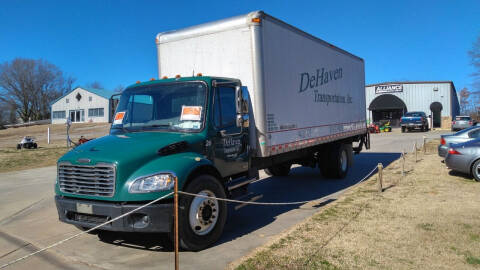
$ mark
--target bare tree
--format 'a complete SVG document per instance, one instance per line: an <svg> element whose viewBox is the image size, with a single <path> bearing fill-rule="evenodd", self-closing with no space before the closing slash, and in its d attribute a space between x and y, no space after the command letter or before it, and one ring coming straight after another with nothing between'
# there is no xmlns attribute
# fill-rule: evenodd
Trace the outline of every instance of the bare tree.
<svg viewBox="0 0 480 270"><path fill-rule="evenodd" d="M469 99L471 93L470 92L465 86L459 93L459 97L460 101L459 100L460 106L460 110L461 108L462 113L466 114L467 109L470 102Z"/></svg>
<svg viewBox="0 0 480 270"><path fill-rule="evenodd" d="M471 74L474 80L473 85L474 88L477 92L480 91L480 35L479 35L474 43L472 48L468 53L471 59L471 64L473 65L474 69L474 73Z"/></svg>
<svg viewBox="0 0 480 270"><path fill-rule="evenodd" d="M104 89L103 85L99 82L97 81L93 81L95 82L92 82L86 85L86 87L98 89Z"/></svg>
<svg viewBox="0 0 480 270"><path fill-rule="evenodd" d="M16 114L25 122L32 120L48 119L50 116L50 110L49 103L70 90L75 79L69 77L65 77L60 69L54 65L44 60L39 60L16 58L10 62L6 62L0 65L0 93L12 108L16 109Z"/></svg>
<svg viewBox="0 0 480 270"><path fill-rule="evenodd" d="M115 87L113 91L115 92L113 93L120 93L126 88L122 85L117 85L119 86Z"/></svg>

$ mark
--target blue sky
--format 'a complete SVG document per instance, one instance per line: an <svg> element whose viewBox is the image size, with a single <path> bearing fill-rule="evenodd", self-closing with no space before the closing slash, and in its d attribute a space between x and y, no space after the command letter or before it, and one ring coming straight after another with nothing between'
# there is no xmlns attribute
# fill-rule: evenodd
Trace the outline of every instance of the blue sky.
<svg viewBox="0 0 480 270"><path fill-rule="evenodd" d="M240 0L234 1L92 1L0 0L0 62L9 61L17 57L38 59L42 58L58 66L67 74L77 78L76 85L81 85L96 81L101 82L108 90L120 85L128 86L138 80L146 80L157 76L155 37L157 33L246 13L255 10L262 10L303 30L365 59L367 84L389 81L420 80L452 80L458 89L471 86L472 80L469 75L473 72L467 53L480 32L480 1L474 0L376 1L261 1Z"/></svg>

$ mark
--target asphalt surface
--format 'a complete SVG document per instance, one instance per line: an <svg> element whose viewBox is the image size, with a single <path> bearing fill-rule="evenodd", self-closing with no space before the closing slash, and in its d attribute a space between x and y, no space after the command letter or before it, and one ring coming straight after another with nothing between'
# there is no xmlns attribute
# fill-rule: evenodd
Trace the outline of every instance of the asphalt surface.
<svg viewBox="0 0 480 270"><path fill-rule="evenodd" d="M229 216L223 236L216 245L200 252L180 252L180 269L223 269L230 263L240 258L316 212L321 211L322 206L334 200L336 193L354 184L369 173L378 163L382 163L385 167L400 156L402 150L411 152L415 141L421 146L424 135L428 138L438 138L442 131L402 133L395 129L392 133L372 134L372 149L355 156L355 165L344 180L323 179L317 169L299 167L293 168L290 177L271 177L261 174L263 180L251 185L250 191L256 194L263 194L262 202L285 202L311 200L334 194L333 199L299 206L247 206L235 211L233 206L229 207ZM79 232L75 227L59 222L53 198L53 188L56 171L55 167L43 168L0 174L0 265L61 240ZM10 266L5 269L173 269L174 253L164 247L164 235L154 234L128 234L112 233L103 235L102 240L96 234L87 234Z"/></svg>

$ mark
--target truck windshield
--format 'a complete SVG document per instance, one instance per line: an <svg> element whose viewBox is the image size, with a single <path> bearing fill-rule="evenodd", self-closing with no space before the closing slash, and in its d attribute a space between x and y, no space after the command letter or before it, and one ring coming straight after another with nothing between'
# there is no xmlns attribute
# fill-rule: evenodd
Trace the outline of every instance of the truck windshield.
<svg viewBox="0 0 480 270"><path fill-rule="evenodd" d="M205 112L206 94L207 91L205 83L195 82L176 82L178 83L149 85L131 88L126 90L122 94L116 111L111 129L111 133L126 132L132 132L148 130L171 131L182 131L193 132L202 130Z"/></svg>

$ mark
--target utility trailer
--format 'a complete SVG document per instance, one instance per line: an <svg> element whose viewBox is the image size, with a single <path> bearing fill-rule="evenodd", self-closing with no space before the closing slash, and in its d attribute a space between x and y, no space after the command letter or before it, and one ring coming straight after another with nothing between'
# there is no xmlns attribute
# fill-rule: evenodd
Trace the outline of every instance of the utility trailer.
<svg viewBox="0 0 480 270"><path fill-rule="evenodd" d="M122 92L109 135L83 144L59 158L55 198L60 220L84 228L90 228L170 193L176 180L181 191L200 195L204 197L180 195L179 205L179 234L181 247L188 250L202 250L220 239L227 216L227 202L207 197L234 198L248 195L248 186L258 175L260 168L275 176L288 176L292 164L314 167L318 166L326 178L343 178L352 164L352 152L360 152L363 146L370 147L365 118L364 64L362 59L264 13L258 11L244 15L157 35L159 79L132 85ZM104 226L101 230L140 232L173 232L172 202L170 198L141 209L131 215Z"/></svg>

